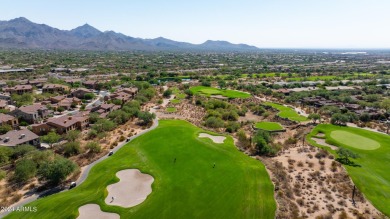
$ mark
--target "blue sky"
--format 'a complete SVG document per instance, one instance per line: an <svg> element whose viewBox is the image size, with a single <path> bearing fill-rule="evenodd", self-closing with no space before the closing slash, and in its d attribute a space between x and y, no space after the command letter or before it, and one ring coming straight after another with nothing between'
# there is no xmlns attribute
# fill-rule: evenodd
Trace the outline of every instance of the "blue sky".
<svg viewBox="0 0 390 219"><path fill-rule="evenodd" d="M93 0L70 0L64 1L50 0L0 0L1 9L0 20L7 20L19 17L25 17L36 23L44 23L57 28L68 30L87 23L103 31L111 30L135 37L154 38L161 36L174 40L195 43L201 43L209 39L216 40L225 40L235 43L245 43L264 48L390 48L390 30L389 26L390 18L390 0L242 0L238 1L206 0L189 1L169 0L162 1L152 0L135 1L115 0L105 1Z"/></svg>

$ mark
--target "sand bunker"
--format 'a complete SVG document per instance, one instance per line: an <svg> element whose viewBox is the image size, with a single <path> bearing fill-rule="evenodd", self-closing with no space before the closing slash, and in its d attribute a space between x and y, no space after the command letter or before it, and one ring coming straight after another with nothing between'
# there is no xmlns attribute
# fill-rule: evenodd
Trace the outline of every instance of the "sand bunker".
<svg viewBox="0 0 390 219"><path fill-rule="evenodd" d="M219 144L223 143L226 138L227 137L221 136L215 136L204 133L200 133L199 136L201 138L209 138L215 143L219 143Z"/></svg>
<svg viewBox="0 0 390 219"><path fill-rule="evenodd" d="M318 144L329 147L333 150L338 150L339 148L337 146L331 145L325 142L325 139L316 138L312 137L313 138L310 138Z"/></svg>
<svg viewBox="0 0 390 219"><path fill-rule="evenodd" d="M128 169L128 170L124 170L117 172L116 176L121 180L118 183L112 184L107 187L108 195L105 200L106 204L110 205L114 205L124 207L132 207L137 205L143 202L152 191L151 185L155 179L150 175L141 173L138 169Z"/></svg>
<svg viewBox="0 0 390 219"><path fill-rule="evenodd" d="M77 219L88 219L92 218L97 219L120 219L120 217L118 214L114 213L103 212L100 208L100 206L96 204L86 204L88 205L81 206L79 209L79 217L78 215Z"/></svg>

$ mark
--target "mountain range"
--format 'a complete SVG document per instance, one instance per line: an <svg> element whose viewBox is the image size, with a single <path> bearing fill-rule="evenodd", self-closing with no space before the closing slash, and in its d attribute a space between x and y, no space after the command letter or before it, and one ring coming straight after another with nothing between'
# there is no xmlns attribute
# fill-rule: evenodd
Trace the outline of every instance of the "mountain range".
<svg viewBox="0 0 390 219"><path fill-rule="evenodd" d="M237 51L241 52L258 51L260 48L243 44L233 44L226 41L215 41L209 40L201 44L194 44L183 42L178 42L161 37L153 39L148 39L136 38L112 31L107 31L103 32L87 24L78 27L69 31L51 27L45 24L39 24L32 22L25 18L21 17L7 21L0 21L0 48L35 49L52 49L75 50L99 50L122 51L203 51Z"/></svg>

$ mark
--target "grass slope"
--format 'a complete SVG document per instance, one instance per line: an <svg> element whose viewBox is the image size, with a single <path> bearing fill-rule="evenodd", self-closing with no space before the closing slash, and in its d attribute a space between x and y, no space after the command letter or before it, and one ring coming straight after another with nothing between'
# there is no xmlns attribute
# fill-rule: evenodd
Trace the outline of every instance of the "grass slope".
<svg viewBox="0 0 390 219"><path fill-rule="evenodd" d="M294 109L278 104L270 102L266 102L262 104L268 106L269 106L278 110L279 111L278 116L282 117L280 118L285 118L290 120L293 121L301 122L304 121L309 121L307 120L309 119L304 116L298 114Z"/></svg>
<svg viewBox="0 0 390 219"><path fill-rule="evenodd" d="M356 185L372 203L375 207L388 216L390 216L390 172L387 170L390 165L390 136L357 128L349 127L343 127L326 124L320 124L307 136L307 140L313 145L320 147L323 147L315 142L310 138L316 135L319 131L325 134L326 143L349 149L360 156L353 161L358 164L362 167L357 167L345 166L350 176ZM349 141L339 141L333 138L332 132L337 132L341 131L346 132L366 138L379 143L381 147L375 150L362 150L355 147L365 143L354 139L349 139ZM322 148L325 148L334 154L336 152L327 147ZM349 136L345 136L346 139Z"/></svg>
<svg viewBox="0 0 390 219"><path fill-rule="evenodd" d="M196 87L191 87L190 89L193 94L199 93L207 96L216 95L221 95L225 97L232 98L248 98L251 96L250 94L238 91L231 90L227 90L210 87L200 86L194 86Z"/></svg>
<svg viewBox="0 0 390 219"><path fill-rule="evenodd" d="M276 131L283 130L283 128L281 124L276 122L259 122L255 124L255 126L256 128L268 131Z"/></svg>
<svg viewBox="0 0 390 219"><path fill-rule="evenodd" d="M91 203L95 203L100 205L103 211L119 213L122 218L251 218L274 218L276 205L273 195L273 186L264 166L258 161L248 157L237 150L233 144L233 138L227 137L224 144L216 144L207 138L198 138L198 134L205 131L192 125L188 122L177 120L165 120L160 122L159 127L133 140L109 158L93 167L87 179L84 183L70 191L53 195L33 202L27 206L37 206L38 212L13 212L6 218L37 218L41 219L50 218L77 218L79 206ZM152 185L153 191L143 203L131 208L124 208L106 205L103 200L107 194L106 186L118 181L115 175L119 170L136 168L153 176L155 180ZM175 157L177 159L176 163L172 163ZM212 168L215 161L216 167Z"/></svg>

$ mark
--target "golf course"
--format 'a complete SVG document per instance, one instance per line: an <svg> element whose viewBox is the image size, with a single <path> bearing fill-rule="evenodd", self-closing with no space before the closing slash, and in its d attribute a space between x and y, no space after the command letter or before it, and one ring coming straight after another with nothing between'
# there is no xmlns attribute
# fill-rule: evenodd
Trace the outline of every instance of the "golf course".
<svg viewBox="0 0 390 219"><path fill-rule="evenodd" d="M269 122L261 121L263 122L259 122L255 124L255 128L267 131L279 131L283 130L283 128L281 124L276 122Z"/></svg>
<svg viewBox="0 0 390 219"><path fill-rule="evenodd" d="M350 176L359 189L376 208L388 216L390 216L390 175L388 168L390 165L390 136L383 134L357 128L337 126L328 124L323 124L316 126L307 137L308 142L315 146L321 147L326 149L337 156L335 151L316 142L313 137L325 139L326 144L333 145L339 147L345 148L358 155L358 158L353 160L358 166L352 166L344 165Z"/></svg>
<svg viewBox="0 0 390 219"><path fill-rule="evenodd" d="M279 112L277 115L282 118L289 119L289 120L298 122L309 121L307 120L309 119L304 116L300 115L293 109L289 107L274 103L270 102L264 102L263 105L272 107L273 108L278 110Z"/></svg>
<svg viewBox="0 0 390 219"><path fill-rule="evenodd" d="M9 214L6 218L35 218L39 219L54 218L77 218L79 214L79 208L89 204L94 208L99 209L104 212L117 214L122 218L266 218L275 218L276 205L273 194L274 187L262 163L238 151L233 143L233 139L229 136L221 143L214 143L212 139L207 137L199 138L200 133L214 134L196 127L185 121L177 120L161 120L157 128L135 139L124 146L110 157L95 165L91 170L86 181L71 190L39 199L26 205L37 208L37 212L24 212L20 211ZM107 199L110 200L109 193L116 192L106 188L121 184L124 179L118 178L120 172L125 170L139 170L141 175L150 175L154 180L151 185L152 191L143 202L133 207L123 207L106 203Z"/></svg>
<svg viewBox="0 0 390 219"><path fill-rule="evenodd" d="M211 87L199 86L194 86L196 87L191 87L190 90L193 94L199 94L197 93L210 97L208 96L216 95L220 95L224 97L231 98L249 98L251 95L247 93L238 91L221 89Z"/></svg>

